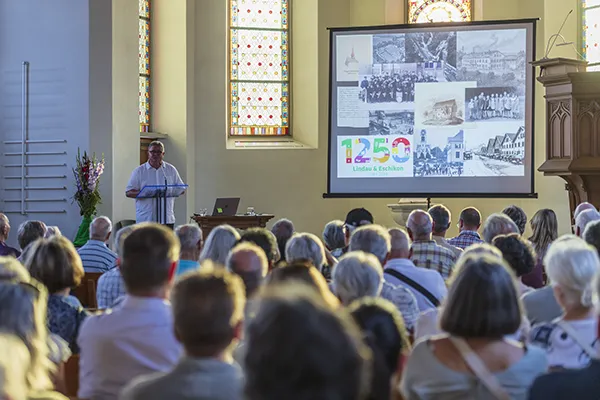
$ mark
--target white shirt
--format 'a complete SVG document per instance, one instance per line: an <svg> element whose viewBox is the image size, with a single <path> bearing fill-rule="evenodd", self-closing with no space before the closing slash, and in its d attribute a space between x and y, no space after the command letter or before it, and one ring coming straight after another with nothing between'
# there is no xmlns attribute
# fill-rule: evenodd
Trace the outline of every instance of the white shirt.
<svg viewBox="0 0 600 400"><path fill-rule="evenodd" d="M169 371L175 366L182 354L182 348L175 338L173 331L173 317L170 303L163 299L126 296L121 304L103 314L87 317L82 324L77 341L80 348L80 359L79 370L80 384L78 394L79 398L98 400L116 399L123 388L133 379L146 374Z"/></svg>
<svg viewBox="0 0 600 400"><path fill-rule="evenodd" d="M411 260L395 258L388 261L385 265L384 270L389 268L401 273L421 285L440 301L447 296L447 289L443 279L439 272L429 269L416 267ZM425 296L411 286L401 281L392 275L383 273L385 281L397 286L401 286L410 290L414 295L417 300L417 304L421 312L435 307Z"/></svg>
<svg viewBox="0 0 600 400"><path fill-rule="evenodd" d="M126 188L126 192L133 189L139 190L148 185L164 185L166 180L167 185L184 184L177 170L173 165L164 161L159 169L154 168L147 162L134 169ZM155 199L149 198L140 199L136 197L136 222L155 222L159 221L156 215L156 208ZM163 215L158 216L161 223L175 224L174 207L174 198L167 198L167 221L162 221Z"/></svg>

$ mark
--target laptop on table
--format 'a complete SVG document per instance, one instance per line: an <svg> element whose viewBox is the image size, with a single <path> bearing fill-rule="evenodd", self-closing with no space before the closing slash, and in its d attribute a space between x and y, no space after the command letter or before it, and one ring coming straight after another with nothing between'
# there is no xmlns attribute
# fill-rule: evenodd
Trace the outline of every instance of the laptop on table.
<svg viewBox="0 0 600 400"><path fill-rule="evenodd" d="M239 196L238 198L217 198L214 207L213 211L212 216L234 216L236 215L240 200Z"/></svg>

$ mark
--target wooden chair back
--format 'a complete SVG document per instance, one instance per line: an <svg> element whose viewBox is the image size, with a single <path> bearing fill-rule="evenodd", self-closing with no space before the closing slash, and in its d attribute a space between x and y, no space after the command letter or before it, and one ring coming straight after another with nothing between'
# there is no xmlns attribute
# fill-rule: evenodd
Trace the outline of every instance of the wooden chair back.
<svg viewBox="0 0 600 400"><path fill-rule="evenodd" d="M86 272L83 277L80 285L76 288L72 290L72 294L79 299L82 304L84 308L97 308L97 299L96 294L97 282L100 277L104 273L96 272Z"/></svg>

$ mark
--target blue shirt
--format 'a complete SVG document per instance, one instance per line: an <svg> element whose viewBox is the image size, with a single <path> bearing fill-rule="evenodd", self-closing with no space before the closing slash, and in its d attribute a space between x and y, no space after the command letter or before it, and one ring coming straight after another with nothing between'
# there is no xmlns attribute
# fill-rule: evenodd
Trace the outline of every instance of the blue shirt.
<svg viewBox="0 0 600 400"><path fill-rule="evenodd" d="M16 258L20 257L21 253L16 249L9 246L4 242L0 241L0 256L12 256Z"/></svg>
<svg viewBox="0 0 600 400"><path fill-rule="evenodd" d="M66 296L56 295L50 295L48 299L48 304L47 315L49 331L59 336L66 341L69 345L71 352L77 354L79 351L76 341L80 326L83 321L88 315L86 311L80 307L76 307L67 300Z"/></svg>
<svg viewBox="0 0 600 400"><path fill-rule="evenodd" d="M116 266L117 254L109 249L104 242L96 240L89 240L85 245L78 249L78 252L81 258L85 272L105 272Z"/></svg>
<svg viewBox="0 0 600 400"><path fill-rule="evenodd" d="M98 281L96 290L98 309L106 309L115 306L117 300L126 295L126 291L124 282L118 267L115 267L101 276Z"/></svg>
<svg viewBox="0 0 600 400"><path fill-rule="evenodd" d="M199 267L199 262L190 260L179 260L175 276L179 276L187 272L198 269Z"/></svg>

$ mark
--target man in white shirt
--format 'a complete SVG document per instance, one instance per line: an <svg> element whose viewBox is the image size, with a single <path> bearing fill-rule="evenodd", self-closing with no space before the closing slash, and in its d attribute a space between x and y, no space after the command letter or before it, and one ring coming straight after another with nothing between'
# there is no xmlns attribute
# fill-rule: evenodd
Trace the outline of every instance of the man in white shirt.
<svg viewBox="0 0 600 400"><path fill-rule="evenodd" d="M167 299L170 283L174 274L180 249L179 243L174 233L166 227L151 223L146 223L137 227L125 238L120 269L127 292L123 301L109 312L88 317L81 326L77 341L80 349L79 379L80 383L78 397L84 399L116 399L123 387L133 379L145 374L169 371L175 366L182 354L182 347L175 337L173 327L173 315L171 306Z"/></svg>
<svg viewBox="0 0 600 400"><path fill-rule="evenodd" d="M410 259L411 253L411 244L407 233L400 229L396 228L389 229L391 240L391 248L388 260L384 268L384 277L385 281L393 285L401 286L410 290L414 295L417 300L417 304L421 312L438 306L432 300L428 299L428 295L423 293L425 290L439 302L447 295L447 289L440 273L435 270L416 267ZM405 279L404 281L395 276L394 275L401 274ZM412 282L416 283L422 288L417 288Z"/></svg>
<svg viewBox="0 0 600 400"><path fill-rule="evenodd" d="M175 222L174 209L174 197L169 197L166 201L166 222L163 215L156 215L156 200L151 198L135 198L144 186L151 185L179 185L184 184L177 170L173 165L163 161L165 152L163 143L159 141L152 141L148 148L148 153L149 157L147 162L134 169L131 176L126 189L126 195L127 197L136 199L136 222L157 222L165 224L173 228Z"/></svg>

